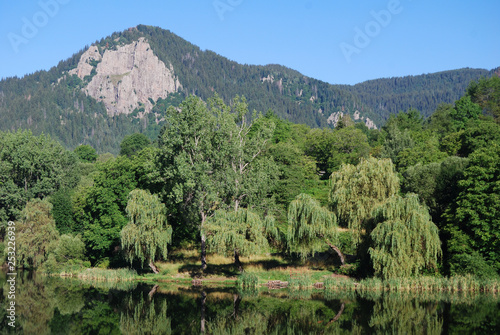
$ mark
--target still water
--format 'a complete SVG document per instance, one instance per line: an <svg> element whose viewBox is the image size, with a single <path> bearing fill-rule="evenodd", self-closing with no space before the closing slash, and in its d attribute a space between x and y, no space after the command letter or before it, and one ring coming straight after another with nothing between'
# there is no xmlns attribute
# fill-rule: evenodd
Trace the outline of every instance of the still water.
<svg viewBox="0 0 500 335"><path fill-rule="evenodd" d="M326 294L319 290L307 291L267 290L241 292L233 288L184 287L171 284L162 284L158 286L139 284L114 285L22 274L17 277L15 303L15 328L10 327L7 308L12 300L8 298L9 287L4 274L0 274L1 293L0 298L0 329L2 333L40 334L200 334L203 329L205 334L412 334L500 334L500 297L493 295L473 295L377 294L338 293Z"/></svg>

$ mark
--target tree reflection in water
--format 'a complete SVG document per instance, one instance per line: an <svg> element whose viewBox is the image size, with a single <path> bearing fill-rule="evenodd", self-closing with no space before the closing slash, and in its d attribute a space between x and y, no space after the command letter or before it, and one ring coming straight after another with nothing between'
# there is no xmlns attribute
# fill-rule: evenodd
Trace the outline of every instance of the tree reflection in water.
<svg viewBox="0 0 500 335"><path fill-rule="evenodd" d="M195 334L201 332L207 334L351 334L374 333L424 333L428 334L451 333L500 333L500 297L493 295L469 294L427 294L420 292L416 294L363 292L323 292L319 290L302 290L236 291L232 288L221 289L199 288L161 284L155 286L139 284L119 286L108 283L92 283L56 278L50 278L20 273L16 284L16 332L27 334ZM8 300L5 274L0 274L0 287L4 287L0 299L0 332L8 330L6 308Z"/></svg>

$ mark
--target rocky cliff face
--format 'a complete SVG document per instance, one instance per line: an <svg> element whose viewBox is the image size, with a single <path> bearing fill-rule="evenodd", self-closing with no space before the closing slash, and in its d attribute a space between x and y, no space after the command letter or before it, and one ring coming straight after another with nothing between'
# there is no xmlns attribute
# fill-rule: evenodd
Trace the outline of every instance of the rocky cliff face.
<svg viewBox="0 0 500 335"><path fill-rule="evenodd" d="M363 121L368 128L371 129L378 129L375 123L370 119L366 117L361 116L360 112L356 110L353 115L354 120L358 121L359 120ZM336 127L339 120L343 117L344 113L342 112L331 113L327 120L328 123L334 125L332 126Z"/></svg>
<svg viewBox="0 0 500 335"><path fill-rule="evenodd" d="M155 56L148 43L143 37L131 44L119 46L114 50L104 50L102 57L96 46L90 47L82 56L77 67L68 73L78 75L82 80L87 76L92 76L91 80L85 88L86 93L99 101L103 101L107 109L109 115L124 113L131 113L134 109L139 108L145 113L150 112L153 106L150 99L155 101L159 98L166 98L168 94L177 92L182 87L175 75L171 63L167 66Z"/></svg>

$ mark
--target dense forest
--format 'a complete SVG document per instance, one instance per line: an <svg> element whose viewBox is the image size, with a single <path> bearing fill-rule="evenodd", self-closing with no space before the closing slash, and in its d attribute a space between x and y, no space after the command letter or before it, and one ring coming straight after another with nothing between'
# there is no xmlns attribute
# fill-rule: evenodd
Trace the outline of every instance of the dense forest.
<svg viewBox="0 0 500 335"><path fill-rule="evenodd" d="M163 125L168 106L177 106L192 93L207 101L216 92L229 106L236 95L245 95L248 102L248 109L266 112L271 109L280 119L317 128L334 127L327 119L334 113L350 114L352 119L358 110L360 117L369 118L379 127L391 116L414 107L427 117L436 109L439 103L452 103L463 95L470 81L491 76L494 71L465 69L421 76L374 80L352 86L329 84L303 75L298 72L280 65L241 65L209 50L204 51L169 31L154 27L140 25L135 28L113 34L95 43L101 53L135 41L142 36L147 39L155 55L166 64L171 65L182 86L182 90L171 94L166 98L152 101L154 117L150 114L142 115L139 107L130 114L108 115L104 104L85 94L83 90L92 78L92 74L82 79L74 75L68 75L68 71L75 69L86 48L47 71L41 71L19 78L6 78L0 81L0 131L14 131L18 129L29 129L37 136L45 134L58 141L66 148L72 150L80 145L89 144L100 153L119 153L121 140L128 134L141 133L153 141L157 138Z"/></svg>
<svg viewBox="0 0 500 335"><path fill-rule="evenodd" d="M17 266L56 273L68 267L116 267L128 265L157 272L155 261L168 258L168 251L177 248L201 250L202 269L207 267L206 252L215 252L232 256L238 269L244 270L239 258L271 251L304 258L319 252L330 251L342 263L351 263L350 275L359 277L374 276L384 279L425 274L438 275L472 274L481 278L499 277L500 269L500 121L500 77L494 76L469 83L466 94L451 104L440 104L427 119L418 110L410 109L391 116L381 130L370 129L345 115L335 129L317 128L284 120L271 111L250 116L248 99L234 95L229 105L217 94L204 99L191 94L176 107L170 106L165 111L165 122L154 142L139 132L124 137L120 144L120 155L98 154L95 148L86 144L68 151L57 138L27 130L0 131L0 217L3 255L9 256L5 245L15 226Z"/></svg>

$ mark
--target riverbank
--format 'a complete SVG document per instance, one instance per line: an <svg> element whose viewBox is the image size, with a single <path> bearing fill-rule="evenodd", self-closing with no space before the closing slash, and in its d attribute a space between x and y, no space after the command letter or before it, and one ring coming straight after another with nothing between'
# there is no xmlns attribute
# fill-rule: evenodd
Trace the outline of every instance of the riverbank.
<svg viewBox="0 0 500 335"><path fill-rule="evenodd" d="M116 282L137 281L151 284L164 283L178 283L182 285L197 286L215 286L248 288L253 289L261 287L272 289L286 288L296 290L320 289L327 291L387 292L441 292L454 293L467 292L500 293L500 278L484 279L475 277L470 275L449 277L427 276L383 280L376 278L369 278L359 279L348 275L351 271L352 265L338 266L332 265L330 261L324 257L313 258L306 260L291 260L275 255L246 258L241 258L246 270L242 273L238 272L231 258L215 255L208 255L208 268L202 273L196 253L183 251L173 254L170 261L156 263L160 273L138 273L130 269L102 269L98 268L82 269L52 273L51 276L71 277L86 281L101 281Z"/></svg>

